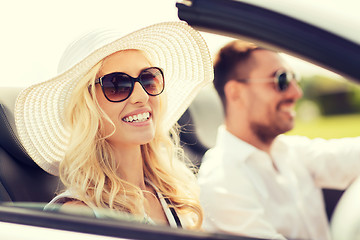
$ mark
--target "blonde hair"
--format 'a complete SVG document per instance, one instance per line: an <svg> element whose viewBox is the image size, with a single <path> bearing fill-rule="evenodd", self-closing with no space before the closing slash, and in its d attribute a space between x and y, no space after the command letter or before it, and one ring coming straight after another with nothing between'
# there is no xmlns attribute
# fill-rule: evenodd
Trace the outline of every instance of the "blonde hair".
<svg viewBox="0 0 360 240"><path fill-rule="evenodd" d="M116 173L117 163L112 154L111 146L106 140L104 125L104 120L112 123L115 133L115 125L100 107L95 96L94 80L102 64L102 60L90 70L76 85L65 113L66 123L71 131L71 136L65 158L60 164L60 177L66 188L76 192L76 197L90 207L108 208L139 216L144 216L144 204L147 204L142 191L140 188L124 180ZM196 181L196 177L186 164L183 152L179 145L178 132L176 126L168 132L160 128L162 116L160 116L160 121L157 125L154 139L150 142L141 146L141 150L143 161L144 177L157 187L164 197L169 199L178 213L192 215L194 224L188 228L199 229L202 223L203 215L199 200L199 191ZM164 101L164 94L160 94L160 104Z"/></svg>

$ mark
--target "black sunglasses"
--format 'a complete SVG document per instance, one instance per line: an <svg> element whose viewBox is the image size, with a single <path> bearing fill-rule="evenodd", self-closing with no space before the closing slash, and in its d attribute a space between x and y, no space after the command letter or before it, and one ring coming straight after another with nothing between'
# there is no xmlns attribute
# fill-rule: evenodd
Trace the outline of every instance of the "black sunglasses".
<svg viewBox="0 0 360 240"><path fill-rule="evenodd" d="M274 77L270 78L258 79L239 79L235 81L244 82L271 82L273 81L277 87L277 90L281 92L283 92L287 90L292 80L294 80L297 82L301 81L300 80L299 76L293 72L289 71L280 70L276 72Z"/></svg>
<svg viewBox="0 0 360 240"><path fill-rule="evenodd" d="M142 87L148 95L152 96L156 96L162 93L164 89L164 76L163 72L160 68L156 67L152 67L142 70L137 78L134 78L127 74L122 72L114 72L103 76L95 80L95 84L100 83L104 95L108 101L113 102L121 102L129 98L132 93L134 88L135 82L139 82Z"/></svg>

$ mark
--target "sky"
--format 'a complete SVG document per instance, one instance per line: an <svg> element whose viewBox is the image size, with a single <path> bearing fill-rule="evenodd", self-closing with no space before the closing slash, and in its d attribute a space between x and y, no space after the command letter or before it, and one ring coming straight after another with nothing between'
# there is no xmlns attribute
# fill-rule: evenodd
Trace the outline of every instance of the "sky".
<svg viewBox="0 0 360 240"><path fill-rule="evenodd" d="M57 1L51 0L14 0L8 1L0 0L0 28L2 32L0 42L0 63L2 75L0 86L26 86L52 78L56 75L58 62L64 50L77 36L94 29L103 27L112 28L120 28L126 33L151 24L164 21L178 21L177 10L175 6L176 0L68 0ZM212 55L231 39L201 32L209 46ZM310 67L304 62L288 58L296 67L313 71L318 71L317 67ZM357 5L360 10L360 1L354 0L342 0L342 7L344 2L350 2ZM327 2L337 2L337 0L327 0Z"/></svg>

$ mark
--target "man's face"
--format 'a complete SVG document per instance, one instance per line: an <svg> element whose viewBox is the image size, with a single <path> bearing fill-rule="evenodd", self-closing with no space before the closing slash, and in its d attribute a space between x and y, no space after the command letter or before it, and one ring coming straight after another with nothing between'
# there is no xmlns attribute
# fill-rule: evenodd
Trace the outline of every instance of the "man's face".
<svg viewBox="0 0 360 240"><path fill-rule="evenodd" d="M273 82L251 81L251 79L260 79L273 78L278 70L291 70L277 53L265 50L255 50L252 55L257 65L253 69L248 78L249 82L244 84L246 89L243 94L246 94L246 102L245 106L246 110L246 117L252 132L265 142L270 141L278 135L286 132L290 130L294 127L295 110L294 109L296 101L302 97L302 91L294 79L286 90L281 92L277 88L276 83Z"/></svg>

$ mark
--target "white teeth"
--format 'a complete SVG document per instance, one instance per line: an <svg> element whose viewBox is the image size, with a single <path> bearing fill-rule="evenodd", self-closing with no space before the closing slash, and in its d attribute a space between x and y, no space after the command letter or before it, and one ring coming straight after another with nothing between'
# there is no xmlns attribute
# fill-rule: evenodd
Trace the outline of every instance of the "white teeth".
<svg viewBox="0 0 360 240"><path fill-rule="evenodd" d="M146 113L143 113L135 115L129 116L125 118L123 118L123 121L130 122L143 122L150 118L150 113L148 112L144 112Z"/></svg>
<svg viewBox="0 0 360 240"><path fill-rule="evenodd" d="M289 114L293 117L297 116L296 115L296 112L293 106L282 106L280 110L283 112L285 112Z"/></svg>

